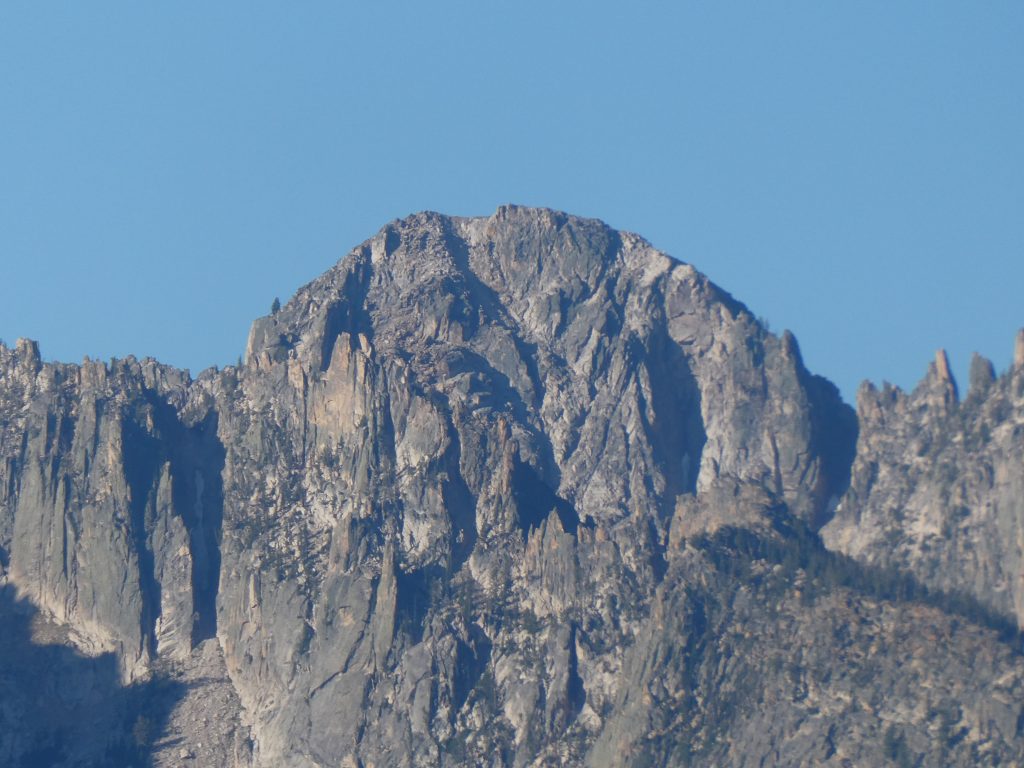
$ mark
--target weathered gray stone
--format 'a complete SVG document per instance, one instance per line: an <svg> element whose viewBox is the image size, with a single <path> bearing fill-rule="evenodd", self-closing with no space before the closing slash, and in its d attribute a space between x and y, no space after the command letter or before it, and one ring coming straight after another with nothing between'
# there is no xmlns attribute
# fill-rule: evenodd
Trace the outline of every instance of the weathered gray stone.
<svg viewBox="0 0 1024 768"><path fill-rule="evenodd" d="M991 375L991 363L975 357L970 394L961 404L933 367L912 394L887 385L881 391L865 384L858 396L859 438L851 485L832 520L822 531L826 545L870 565L905 571L932 589L962 594L999 613L1024 623L1024 436L1024 368L1014 367L995 380Z"/></svg>
<svg viewBox="0 0 1024 768"><path fill-rule="evenodd" d="M975 353L972 357L970 369L970 383L969 396L983 396L996 379L995 369L991 361Z"/></svg>
<svg viewBox="0 0 1024 768"><path fill-rule="evenodd" d="M278 767L486 765L875 764L904 755L931 765L1013 764L1024 757L1018 731L1024 664L996 630L999 619L937 600L910 602L905 584L872 572L877 530L915 548L918 529L889 524L873 498L872 462L939 493L905 451L908 434L938 441L962 411L944 352L915 396L864 390L857 461L857 421L832 384L806 371L793 335L773 336L744 307L690 266L667 257L636 236L558 212L506 206L487 218L463 219L425 213L392 223L251 328L244 364L191 377L149 360L44 364L32 342L0 349L0 578L32 602L67 644L100 658L168 706L155 736L126 720L81 755L138 737L156 763ZM968 574L967 586L992 590L994 568L1016 569L1013 551L949 550L940 563ZM971 400L981 412L1020 395L1019 372L987 383L972 375ZM992 437L1005 460L1006 495L1015 488L1012 425ZM0 725L0 755L19 760L27 748ZM943 587L965 581L921 575L921 558L891 562ZM993 448L959 447L965 463L991 460ZM1021 520L998 513L1001 535L1015 542ZM868 566L828 553L816 532L824 526L825 541ZM993 607L1016 606L1013 587Z"/></svg>

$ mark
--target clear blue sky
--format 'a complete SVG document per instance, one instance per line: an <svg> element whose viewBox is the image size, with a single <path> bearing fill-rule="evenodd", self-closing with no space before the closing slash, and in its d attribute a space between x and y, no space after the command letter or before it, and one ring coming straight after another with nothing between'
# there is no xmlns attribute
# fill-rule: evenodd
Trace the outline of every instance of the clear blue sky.
<svg viewBox="0 0 1024 768"><path fill-rule="evenodd" d="M424 208L460 215L488 214L502 202L547 206L605 219L694 264L780 330L796 332L810 368L835 380L849 399L862 378L914 386L938 346L948 347L960 379L975 348L1007 366L1015 330L1024 323L1024 2L1008 2L539 2L277 3L255 2L94 3L6 2L0 9L0 338L34 337L51 360L148 354L193 370L234 361L242 350L250 322L392 219Z"/></svg>

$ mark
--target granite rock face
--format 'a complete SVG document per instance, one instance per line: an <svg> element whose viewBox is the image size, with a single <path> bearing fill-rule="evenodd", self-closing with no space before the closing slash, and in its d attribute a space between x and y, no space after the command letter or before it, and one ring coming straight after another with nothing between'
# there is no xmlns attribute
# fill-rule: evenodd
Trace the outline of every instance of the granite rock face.
<svg viewBox="0 0 1024 768"><path fill-rule="evenodd" d="M145 672L158 653L170 657L187 656L196 641L213 635L219 570L218 556L220 468L223 464L214 411L189 409L187 375L148 360L141 363L131 359L109 365L89 361L81 366L42 364L35 345L21 341L15 350L0 350L0 406L3 410L0 456L0 543L9 581L49 615L73 628L86 650L116 653L126 682Z"/></svg>
<svg viewBox="0 0 1024 768"><path fill-rule="evenodd" d="M864 384L858 398L860 437L851 485L831 522L821 532L827 545L866 563L913 574L924 586L970 597L1024 625L1024 331L1018 339L1015 362L1002 376L996 377L992 363L976 355L971 367L971 387L962 402L941 351L924 379L911 394L888 385L880 390Z"/></svg>
<svg viewBox="0 0 1024 768"><path fill-rule="evenodd" d="M770 335L744 307L697 272L628 233L553 211L506 207L487 218L461 219L426 213L392 223L252 328L243 365L191 377L150 360L70 365L43 363L31 341L0 349L0 577L81 659L110 658L119 685L141 691L153 716L108 728L105 742L62 753L63 764L84 766L117 748L151 756L153 764L264 766L879 764L885 760L971 765L1020 762L1024 666L999 613L1018 610L1014 591L994 600L992 568L1015 569L1010 549L987 548L972 573L952 546L932 570L953 562L970 576L938 579L919 557L885 560L871 547L879 529L915 551L917 527L866 521L889 514L862 473L874 460L908 476L906 450L860 407L860 423L830 383L806 371L794 337ZM946 367L925 382L927 407L893 411L884 425L893 430L948 429L932 412L960 412ZM976 374L979 410L1020 389L981 367ZM13 760L30 753L0 719L0 745ZM991 611L939 597L954 589L966 590ZM935 587L908 593L904 576ZM963 462L990 455L964 445ZM1000 453L1013 477L1013 443Z"/></svg>

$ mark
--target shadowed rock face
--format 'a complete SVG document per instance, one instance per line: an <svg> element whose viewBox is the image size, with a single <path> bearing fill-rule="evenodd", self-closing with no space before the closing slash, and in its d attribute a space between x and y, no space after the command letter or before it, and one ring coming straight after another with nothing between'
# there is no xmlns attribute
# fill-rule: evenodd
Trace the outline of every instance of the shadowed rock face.
<svg viewBox="0 0 1024 768"><path fill-rule="evenodd" d="M121 685L117 659L113 653L86 656L68 647L68 627L50 620L27 602L16 598L9 586L0 588L0 764L25 768L45 768L56 765L146 765L171 710L184 694L183 686L160 675L128 686Z"/></svg>
<svg viewBox="0 0 1024 768"><path fill-rule="evenodd" d="M794 337L770 335L745 308L693 269L604 224L545 210L505 207L489 218L460 219L427 213L392 223L251 329L244 366L190 376L150 361L44 365L31 342L0 350L0 565L6 581L69 632L67 641L87 653L111 652L125 683L165 669L186 691L169 718L184 757L226 766L486 765L865 764L913 756L962 765L1021 759L1017 726L1023 665L1002 637L1000 615L949 601L906 602L923 594L924 573L915 592L865 563L825 551L816 532L823 526L831 544L858 492L857 420L830 383L805 371ZM189 690L206 678L218 681L215 718ZM937 641L944 649L938 664L924 658Z"/></svg>

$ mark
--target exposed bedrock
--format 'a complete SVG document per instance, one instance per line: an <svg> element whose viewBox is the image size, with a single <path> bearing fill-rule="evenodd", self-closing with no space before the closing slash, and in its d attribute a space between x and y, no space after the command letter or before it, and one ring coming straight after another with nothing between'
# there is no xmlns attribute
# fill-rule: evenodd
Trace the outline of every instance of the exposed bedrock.
<svg viewBox="0 0 1024 768"><path fill-rule="evenodd" d="M971 391L961 403L943 355L915 394L863 390L857 418L828 381L807 372L792 334L771 335L746 308L698 272L631 234L557 212L508 206L483 219L425 213L392 223L252 328L243 365L191 376L148 360L44 364L32 342L0 348L0 578L36 607L84 657L115 659L121 683L171 677L183 686L153 745L155 764L174 764L167 743L210 764L277 767L479 765L875 764L905 754L932 764L975 765L1019 760L1023 665L1006 636L1002 613L1017 612L1021 484L1016 430L1022 363L1001 377L981 362L973 367ZM931 518L962 508L945 529Z"/></svg>

